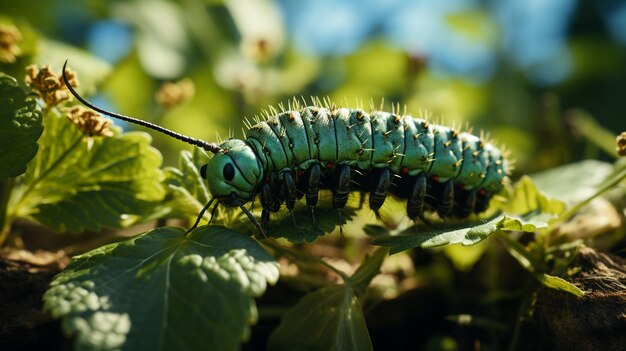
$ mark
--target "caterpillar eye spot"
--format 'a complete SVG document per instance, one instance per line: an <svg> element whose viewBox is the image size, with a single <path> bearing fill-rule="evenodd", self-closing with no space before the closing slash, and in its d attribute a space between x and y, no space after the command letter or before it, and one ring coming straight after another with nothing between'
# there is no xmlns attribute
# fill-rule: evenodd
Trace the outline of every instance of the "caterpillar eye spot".
<svg viewBox="0 0 626 351"><path fill-rule="evenodd" d="M224 166L223 171L223 176L225 180L230 181L234 178L235 174L234 166L230 163L228 163Z"/></svg>
<svg viewBox="0 0 626 351"><path fill-rule="evenodd" d="M207 166L206 164L204 165L200 168L200 173L203 179L207 179Z"/></svg>

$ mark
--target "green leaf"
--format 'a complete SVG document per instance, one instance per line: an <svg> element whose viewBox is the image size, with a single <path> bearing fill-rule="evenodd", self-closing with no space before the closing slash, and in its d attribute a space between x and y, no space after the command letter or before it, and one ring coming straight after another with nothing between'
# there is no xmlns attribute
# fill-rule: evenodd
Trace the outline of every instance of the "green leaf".
<svg viewBox="0 0 626 351"><path fill-rule="evenodd" d="M361 308L353 289L347 285L326 287L306 295L293 307L285 313L279 325L271 335L268 344L269 350L372 350L372 346Z"/></svg>
<svg viewBox="0 0 626 351"><path fill-rule="evenodd" d="M360 294L364 293L373 278L380 273L380 268L385 259L389 255L389 250L386 248L378 248L376 251L367 257L357 270L350 278L350 283Z"/></svg>
<svg viewBox="0 0 626 351"><path fill-rule="evenodd" d="M575 203L581 201L595 193L598 185L610 175L613 169L613 165L609 163L595 160L585 160L579 162L562 166L544 171L531 176L537 187L539 189L548 196L570 203Z"/></svg>
<svg viewBox="0 0 626 351"><path fill-rule="evenodd" d="M503 209L505 213L520 215L526 215L530 213L543 213L557 215L565 211L566 206L562 201L550 198L540 192L529 176L523 176L514 186L514 192L510 199L508 200Z"/></svg>
<svg viewBox="0 0 626 351"><path fill-rule="evenodd" d="M26 97L26 92L19 86L14 78L0 73L0 180L11 177L15 177L25 172L27 163L34 158L38 150L37 141L43 132L42 113L35 98Z"/></svg>
<svg viewBox="0 0 626 351"><path fill-rule="evenodd" d="M103 227L119 228L133 223L152 211L155 202L162 200L165 192L161 184L162 173L159 167L161 163L161 154L149 145L151 140L148 134L140 132L125 133L110 137L95 138L91 149L79 130L65 117L49 112L44 121L46 131L40 141L41 150L30 164L27 172L14 189L14 194L9 205L11 217L31 218L56 231L80 232L86 230L98 231Z"/></svg>
<svg viewBox="0 0 626 351"><path fill-rule="evenodd" d="M198 148L194 148L193 153L185 150L180 153L178 168L169 167L165 168L166 177L164 183L167 187L168 191L167 200L164 205L167 209L167 217L178 218L185 218L193 221L207 202L210 196L208 189L206 180L203 179L200 173L200 169L209 159L208 155ZM207 212L204 217L208 220L210 217Z"/></svg>
<svg viewBox="0 0 626 351"><path fill-rule="evenodd" d="M65 270L55 277L44 297L44 309L57 318L62 318L63 332L75 338L75 348L82 350L165 350L184 349L237 350L249 333L248 325L256 320L256 310L253 297L263 294L268 283L273 284L278 278L278 264L259 244L249 237L223 227L205 226L196 229L186 236L181 228L159 228L124 241L99 248L74 258Z"/></svg>
<svg viewBox="0 0 626 351"><path fill-rule="evenodd" d="M539 281L545 286L552 289L561 290L572 294L578 297L584 296L585 293L577 287L571 283L559 277L558 277L543 273L544 274L537 274L536 276Z"/></svg>
<svg viewBox="0 0 626 351"><path fill-rule="evenodd" d="M443 229L422 233L415 233L415 227L408 228L396 235L390 235L377 237L373 241L374 244L390 247L390 254L397 253L411 248L420 247L426 248L452 244L473 245L484 240L494 233L500 230L507 231L520 231L533 232L538 228L544 228L548 224L535 217L528 219L517 218L505 215L500 215L486 222L482 222L470 224L465 224L461 227L457 229Z"/></svg>

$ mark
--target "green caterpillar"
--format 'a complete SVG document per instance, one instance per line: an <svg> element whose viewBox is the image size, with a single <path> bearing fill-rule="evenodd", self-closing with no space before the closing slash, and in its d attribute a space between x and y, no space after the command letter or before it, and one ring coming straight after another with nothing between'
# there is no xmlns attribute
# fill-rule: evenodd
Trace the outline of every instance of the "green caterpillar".
<svg viewBox="0 0 626 351"><path fill-rule="evenodd" d="M304 197L315 225L314 209L318 202L318 194L321 189L330 189L333 194L332 204L339 212L346 204L351 191L369 192L369 207L377 214L389 193L407 201L406 211L409 218L424 220L423 213L428 210L436 210L441 217L465 217L485 210L492 196L502 189L508 170L507 160L498 148L474 135L431 123L423 119L379 111L368 113L360 109L337 108L328 104L303 107L277 113L249 127L245 140L230 139L218 145L179 134L145 121L109 112L92 105L81 97L67 84L72 94L85 105L103 114L148 127L209 151L215 154L201 170L213 197L202 211L192 229L215 200L225 206L239 206L263 234L268 224L270 212L277 212L284 204L290 212L298 199ZM263 210L260 224L242 204L254 200L258 194Z"/></svg>
<svg viewBox="0 0 626 351"><path fill-rule="evenodd" d="M471 134L458 132L450 128L433 124L421 119L384 112L367 113L360 109L328 108L314 106L292 111L284 111L254 125L247 131L245 140L232 139L220 144L221 150L208 163L203 173L209 181L210 191L218 200L226 204L230 201L251 201L259 193L264 211L277 211L284 200L289 210L293 209L296 198L306 194L306 203L312 208L317 204L317 192L321 187L333 190L333 204L337 209L345 206L348 193L353 190L370 192L369 206L372 210L378 211L388 192L407 200L407 213L411 219L422 216L425 204L437 210L441 216L455 215L462 217L485 210L491 196L501 190L506 174L506 161L499 149Z"/></svg>

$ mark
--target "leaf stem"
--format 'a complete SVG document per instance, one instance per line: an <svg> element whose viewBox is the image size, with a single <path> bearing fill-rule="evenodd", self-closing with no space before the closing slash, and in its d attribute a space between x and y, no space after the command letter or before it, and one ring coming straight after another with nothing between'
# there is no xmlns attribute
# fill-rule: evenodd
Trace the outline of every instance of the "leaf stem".
<svg viewBox="0 0 626 351"><path fill-rule="evenodd" d="M0 247L3 245L9 234L11 221L8 216L8 204L13 188L15 184L15 177L7 179L5 182L0 182Z"/></svg>
<svg viewBox="0 0 626 351"><path fill-rule="evenodd" d="M344 272L336 268L327 262L317 257L297 251L279 244L272 240L265 240L262 244L268 246L274 250L292 258L298 260L306 262L312 262L320 264L326 267L341 277L347 285L350 281L349 276Z"/></svg>

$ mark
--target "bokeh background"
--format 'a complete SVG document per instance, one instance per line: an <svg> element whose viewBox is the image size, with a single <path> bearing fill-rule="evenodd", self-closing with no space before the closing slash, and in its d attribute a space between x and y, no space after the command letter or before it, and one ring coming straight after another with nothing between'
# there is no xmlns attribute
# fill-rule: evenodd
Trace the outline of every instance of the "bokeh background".
<svg viewBox="0 0 626 351"><path fill-rule="evenodd" d="M36 34L35 61L42 64L51 63L58 72L66 57L78 71L84 93L98 92L90 99L111 110L156 122L177 131L211 141L231 135L242 137L243 117L252 117L271 105L287 102L291 98L329 97L341 106L369 105L372 100L377 107L384 98L387 110L396 102L415 115L425 110L444 123L486 131L498 144L506 144L517 164L515 176L586 158L607 158L614 148L614 136L626 128L624 113L626 93L626 1L530 0L475 1L471 0L316 0L254 0L106 1L100 0L14 1L2 0L0 10L1 15ZM188 101L166 109L154 97L164 81L179 81L186 78L185 88L195 93ZM179 150L188 146L155 134L155 144L165 155L165 164L174 164ZM85 53L75 49L80 47L99 60L84 62Z"/></svg>

